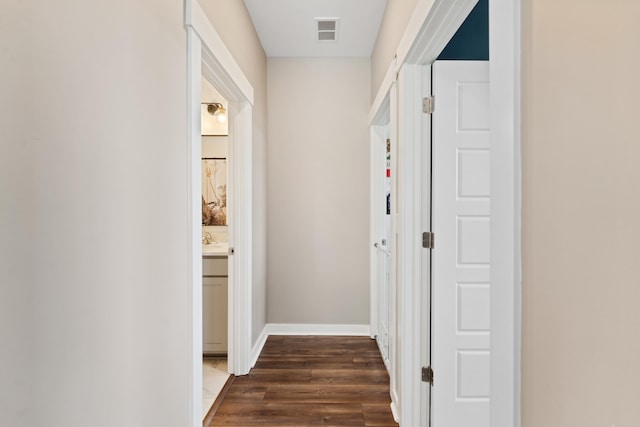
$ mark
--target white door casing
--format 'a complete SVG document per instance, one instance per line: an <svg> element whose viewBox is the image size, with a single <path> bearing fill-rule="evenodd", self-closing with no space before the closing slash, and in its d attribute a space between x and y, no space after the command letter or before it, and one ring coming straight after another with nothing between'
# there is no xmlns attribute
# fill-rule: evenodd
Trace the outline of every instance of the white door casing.
<svg viewBox="0 0 640 427"><path fill-rule="evenodd" d="M201 80L203 76L212 83L229 102L230 143L229 190L235 196L233 206L228 207L230 247L235 247L235 255L229 258L229 308L228 337L229 371L238 375L245 374L250 370L251 356L251 298L252 276L252 128L253 88L213 27L197 1L187 0L185 4L185 24L187 31L188 138L189 174L188 180L189 240L187 259L191 267L187 278L189 305L191 317L189 342L191 353L189 361L191 375L190 382L190 427L196 427L202 424L202 267L201 224L201 128L200 124Z"/></svg>
<svg viewBox="0 0 640 427"><path fill-rule="evenodd" d="M417 426L420 422L421 412L420 397L424 386L421 381L420 371L423 363L421 350L422 336L422 297L426 297L422 279L422 265L424 253L422 249L422 211L424 156L429 149L424 147L423 136L428 130L429 122L425 120L422 108L424 93L428 94L429 80L424 77L429 71L429 67L405 64L399 69L397 85L398 99L398 120L397 180L397 245L398 249L397 276L397 313L399 377L400 404L399 411L400 423L404 426ZM427 87L423 87L427 79Z"/></svg>
<svg viewBox="0 0 640 427"><path fill-rule="evenodd" d="M399 267L398 250L399 246L398 239L399 230L398 199L398 157L398 126L397 122L398 112L398 92L397 83L395 77L389 89L390 115L389 134L391 149L390 207L391 211L390 220L390 240L388 246L390 254L389 260L388 325L389 330L388 339L388 350L390 377L390 384L391 406L394 416L398 419L400 397L401 379L399 356L400 343L401 337L398 326L398 309L399 305L398 296L398 271ZM395 61L389 68L395 70Z"/></svg>
<svg viewBox="0 0 640 427"><path fill-rule="evenodd" d="M421 267L420 286L421 290L420 301L420 320L421 324L420 335L420 343L421 367L429 367L431 363L431 249L423 248L421 252ZM422 113L422 130L419 136L423 146L420 171L421 175L421 224L423 232L431 232L431 135L432 127L430 114ZM420 381L420 425L425 427L429 425L431 409L431 384L425 381ZM422 82L422 91L423 99L431 95L432 77L432 65L421 66Z"/></svg>
<svg viewBox="0 0 640 427"><path fill-rule="evenodd" d="M491 248L491 167L489 92L489 63L484 61L435 61L433 68L433 90L436 108L433 117L432 223L436 246L432 252L432 365L434 372L434 382L432 390L432 426L437 427L490 427L490 374L491 354L490 350Z"/></svg>
<svg viewBox="0 0 640 427"><path fill-rule="evenodd" d="M371 116L370 139L370 297L370 330L371 338L375 337L387 369L391 375L389 339L390 335L390 316L392 312L390 283L392 274L391 269L391 239L390 232L386 226L389 221L384 212L386 184L384 176L384 170L386 166L386 140L391 137L394 126L391 119L392 111L391 105L395 88L395 61L391 62L383 84L386 89L378 95L379 109L375 110ZM382 239L386 239L385 246Z"/></svg>
<svg viewBox="0 0 640 427"><path fill-rule="evenodd" d="M400 381L398 354L399 339L397 327L397 267L398 263L397 238L398 229L397 220L397 173L398 169L397 158L397 117L398 113L397 96L397 72L395 58L390 63L370 113L369 120L371 128L371 157L370 244L370 271L371 311L370 316L371 330L380 337L378 344L383 355L390 377L391 408L395 419L399 420L399 410L398 406ZM379 203L385 203L379 195L384 195L384 181L381 177L377 164L384 168L383 148L388 137L390 139L391 151L391 171L390 188L391 198L390 202L391 214L389 218L389 233L385 250L388 252L388 289L379 290L382 283L377 279L382 269L380 265L381 253L373 244L381 242L381 232L384 228L385 219L378 209ZM380 336L380 322L386 321L388 332L386 336Z"/></svg>

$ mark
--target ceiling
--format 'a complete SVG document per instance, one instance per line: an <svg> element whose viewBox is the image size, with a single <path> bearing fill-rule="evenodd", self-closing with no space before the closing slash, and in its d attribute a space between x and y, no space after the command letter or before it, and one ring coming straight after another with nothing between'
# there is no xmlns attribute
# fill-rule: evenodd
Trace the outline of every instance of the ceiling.
<svg viewBox="0 0 640 427"><path fill-rule="evenodd" d="M370 57L376 39L387 0L244 0L264 49L268 57ZM338 41L317 41L316 18L338 18Z"/></svg>

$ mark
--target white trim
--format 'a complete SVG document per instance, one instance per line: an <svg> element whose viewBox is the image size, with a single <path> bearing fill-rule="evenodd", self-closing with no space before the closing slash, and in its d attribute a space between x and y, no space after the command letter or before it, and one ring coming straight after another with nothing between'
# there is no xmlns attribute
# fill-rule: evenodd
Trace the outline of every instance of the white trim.
<svg viewBox="0 0 640 427"><path fill-rule="evenodd" d="M252 349L251 362L251 367L254 367L260 355L269 336L266 324Z"/></svg>
<svg viewBox="0 0 640 427"><path fill-rule="evenodd" d="M384 183L382 179L379 179L378 160L377 152L375 148L377 144L384 144L385 138L380 128L390 124L392 111L392 90L396 82L396 63L395 58L390 64L369 113L370 135L370 238L370 337L374 337L378 334L379 312L379 294L377 250L373 245L379 241L379 231L384 226L380 222L380 218L376 207L383 206ZM385 365L390 372L389 354L385 359ZM395 136L390 135L391 140L395 140ZM391 236L387 236L391 245ZM392 332L388 331L390 337Z"/></svg>
<svg viewBox="0 0 640 427"><path fill-rule="evenodd" d="M389 122L390 111L389 96L390 90L396 79L396 61L395 58L390 64L380 86L377 94L370 109L369 118L369 125L383 125Z"/></svg>
<svg viewBox="0 0 640 427"><path fill-rule="evenodd" d="M422 249L420 263L421 267L420 322L420 366L431 366L431 341L423 338L431 329L431 310L423 310L422 307L431 307L431 251ZM431 231L431 193L431 137L432 125L430 115L422 114L421 144L423 148L420 162L422 175L420 179L421 185L421 210L419 214L421 218L421 231ZM428 420L430 415L431 385L425 382L420 382L420 393L418 403L420 410L420 420ZM432 95L432 65L422 65L422 97ZM426 425L426 421L420 423ZM413 402L417 402L414 397Z"/></svg>
<svg viewBox="0 0 640 427"><path fill-rule="evenodd" d="M397 49L397 62L399 67L403 64L431 64L441 52L479 0L418 0L417 4Z"/></svg>
<svg viewBox="0 0 640 427"><path fill-rule="evenodd" d="M422 65L403 65L398 75L398 171L399 222L402 226L398 231L398 251L399 255L398 270L398 328L400 336L398 352L400 359L400 419L403 425L408 426L420 425L420 400L421 378L419 374L421 367L421 322L422 248L421 244L422 220L422 152L423 144L422 135L423 115L421 107L422 103Z"/></svg>
<svg viewBox="0 0 640 427"><path fill-rule="evenodd" d="M187 80L188 84L188 128L187 143L188 161L187 165L189 188L187 196L188 200L188 241L187 254L189 266L187 279L189 295L187 311L190 315L191 334L189 338L191 374L190 383L190 426L197 427L202 424L202 335L202 262L197 260L202 258L202 248L200 236L202 232L201 223L201 208L195 209L194 205L199 204L202 192L200 174L201 150L200 133L201 135L200 114L193 114L195 103L200 104L201 94L201 42L194 30L187 28L187 47L189 59Z"/></svg>
<svg viewBox="0 0 640 427"><path fill-rule="evenodd" d="M276 324L270 323L265 326L265 330L268 335L307 335L362 336L369 336L370 332L369 325L363 324L356 324L352 325L348 324Z"/></svg>
<svg viewBox="0 0 640 427"><path fill-rule="evenodd" d="M520 198L521 194L520 175L520 45L520 0L490 0L490 61L491 143L492 147L491 176L491 258L502 262L492 262L491 280L492 286L490 306L491 326L491 427L518 427L520 423L520 394L521 284L520 267L521 253L520 240L521 230L520 219L521 215Z"/></svg>
<svg viewBox="0 0 640 427"><path fill-rule="evenodd" d="M239 99L243 99L254 105L254 91L252 86L214 28L206 15L197 1L193 0L187 0L186 16L185 18L187 27L193 28L201 39L203 47L213 54L206 62L216 74L216 88L226 98Z"/></svg>
<svg viewBox="0 0 640 427"><path fill-rule="evenodd" d="M249 373L252 356L251 336L252 240L252 119L253 89L197 2L193 0L187 0L185 4L185 21L187 30L188 92L188 151L189 155L188 174L188 217L189 241L187 261L191 267L188 276L191 354L189 360L192 375L190 397L191 427L201 426L202 382L202 311L201 220L200 158L201 154L200 117L200 84L202 75L213 84L229 102L230 142L229 191L234 197L229 199L228 210L230 247L235 248L235 254L229 258L229 340L228 353L229 371L237 375Z"/></svg>
<svg viewBox="0 0 640 427"><path fill-rule="evenodd" d="M391 410L393 418L396 423L399 423L399 412L397 406L398 399L397 395L393 396L392 394L392 401L390 405Z"/></svg>
<svg viewBox="0 0 640 427"><path fill-rule="evenodd" d="M391 397L392 403L397 410L399 406L399 389L400 377L398 347L402 338L398 325L398 250L399 246L397 237L401 229L400 219L398 213L398 105L397 84L395 80L389 91L390 101L390 115L389 132L391 144L391 195L390 199L391 209L390 226L391 232L389 250L391 254L389 266L389 304L388 311L389 315L388 330L388 350Z"/></svg>

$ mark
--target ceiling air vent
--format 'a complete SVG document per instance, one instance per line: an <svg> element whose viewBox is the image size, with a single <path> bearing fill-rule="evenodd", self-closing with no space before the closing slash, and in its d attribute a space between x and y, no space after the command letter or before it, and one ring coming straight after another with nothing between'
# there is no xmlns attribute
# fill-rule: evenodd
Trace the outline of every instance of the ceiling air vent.
<svg viewBox="0 0 640 427"><path fill-rule="evenodd" d="M338 36L339 20L336 18L316 18L317 34L317 41L324 42L335 42L338 40Z"/></svg>

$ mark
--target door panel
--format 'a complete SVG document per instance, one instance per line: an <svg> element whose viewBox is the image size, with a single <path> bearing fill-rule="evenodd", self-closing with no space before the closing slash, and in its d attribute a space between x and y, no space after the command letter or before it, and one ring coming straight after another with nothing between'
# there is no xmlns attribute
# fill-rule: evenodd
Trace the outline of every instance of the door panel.
<svg viewBox="0 0 640 427"><path fill-rule="evenodd" d="M432 390L432 427L489 427L490 367L490 232L491 226L490 199L489 63L482 61L437 61L433 67L433 93L435 97L435 110L432 116L433 135L432 196L432 229L435 234L435 247L432 253L433 302L432 307L432 365L434 372L434 382Z"/></svg>
<svg viewBox="0 0 640 427"><path fill-rule="evenodd" d="M379 319L377 340L385 366L389 369L389 260L389 253L386 246L381 244L377 249L378 264L379 294Z"/></svg>
<svg viewBox="0 0 640 427"><path fill-rule="evenodd" d="M389 357L390 317L390 229L389 194L391 189L389 175L389 125L372 126L372 131L370 176L372 188L370 205L371 217L371 239L373 247L371 254L371 288L372 300L371 311L372 321L371 326L387 369L390 369Z"/></svg>

